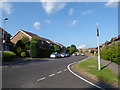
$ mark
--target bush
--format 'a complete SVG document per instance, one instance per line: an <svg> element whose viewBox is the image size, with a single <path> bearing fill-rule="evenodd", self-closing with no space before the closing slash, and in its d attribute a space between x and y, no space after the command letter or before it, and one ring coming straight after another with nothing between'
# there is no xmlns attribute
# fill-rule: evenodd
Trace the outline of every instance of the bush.
<svg viewBox="0 0 120 90"><path fill-rule="evenodd" d="M90 53L94 54L94 50L91 50Z"/></svg>
<svg viewBox="0 0 120 90"><path fill-rule="evenodd" d="M39 46L37 41L31 41L30 46L30 57L34 58L39 57Z"/></svg>
<svg viewBox="0 0 120 90"><path fill-rule="evenodd" d="M54 51L52 49L40 48L39 51L40 51L40 55L38 56L43 57L50 57L50 54Z"/></svg>
<svg viewBox="0 0 120 90"><path fill-rule="evenodd" d="M108 46L103 50L101 52L101 58L107 60L109 60L116 63L120 64L120 52L119 54L120 47L120 43L119 45L120 42L119 42L110 46Z"/></svg>
<svg viewBox="0 0 120 90"><path fill-rule="evenodd" d="M21 56L24 57L26 57L27 53L26 55L26 52L21 52Z"/></svg>
<svg viewBox="0 0 120 90"><path fill-rule="evenodd" d="M12 57L13 59L16 55L14 52L10 51L4 51L3 54L3 58L2 56L4 62L6 60L11 60Z"/></svg>

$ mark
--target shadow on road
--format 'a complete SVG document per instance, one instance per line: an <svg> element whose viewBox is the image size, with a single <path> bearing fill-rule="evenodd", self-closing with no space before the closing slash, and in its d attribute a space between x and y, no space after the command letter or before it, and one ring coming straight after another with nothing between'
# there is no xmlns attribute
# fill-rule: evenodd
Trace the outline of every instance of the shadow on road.
<svg viewBox="0 0 120 90"><path fill-rule="evenodd" d="M25 60L21 58L16 59L18 58L15 59L10 61L8 61L2 62L2 66L11 66L22 65L36 62L44 62L49 60L40 59L36 59L38 60L34 59L30 59L32 60L27 59Z"/></svg>

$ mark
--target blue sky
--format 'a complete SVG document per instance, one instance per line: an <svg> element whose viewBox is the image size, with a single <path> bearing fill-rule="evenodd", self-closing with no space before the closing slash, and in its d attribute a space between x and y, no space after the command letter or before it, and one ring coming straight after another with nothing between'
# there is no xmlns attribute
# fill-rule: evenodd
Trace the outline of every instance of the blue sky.
<svg viewBox="0 0 120 90"><path fill-rule="evenodd" d="M5 30L9 32L13 36L18 30L22 29L36 34L42 37L47 38L55 42L58 42L66 46L70 46L72 44L77 45L75 46L83 48L82 47L86 48L95 47L97 46L96 27L96 23L97 21L99 22L100 38L100 42L101 44L105 42L106 40L110 40L112 37L116 37L118 34L118 8L115 4L108 2L109 3L103 2L63 2L59 3L37 2L12 2L8 3L3 3L4 7L0 9L2 12L2 19L6 17L9 19L6 23ZM2 26L0 26L0 27L4 27Z"/></svg>

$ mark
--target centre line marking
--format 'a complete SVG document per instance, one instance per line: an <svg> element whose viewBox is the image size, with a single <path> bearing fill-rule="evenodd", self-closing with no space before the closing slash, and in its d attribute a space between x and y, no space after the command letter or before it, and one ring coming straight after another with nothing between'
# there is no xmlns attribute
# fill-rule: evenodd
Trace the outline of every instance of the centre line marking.
<svg viewBox="0 0 120 90"><path fill-rule="evenodd" d="M58 71L60 72L57 72L57 74L62 73L62 71Z"/></svg>
<svg viewBox="0 0 120 90"><path fill-rule="evenodd" d="M51 77L55 75L56 74L53 74L49 75L49 77Z"/></svg>
<svg viewBox="0 0 120 90"><path fill-rule="evenodd" d="M36 81L40 81L46 79L46 77L44 77L39 79Z"/></svg>

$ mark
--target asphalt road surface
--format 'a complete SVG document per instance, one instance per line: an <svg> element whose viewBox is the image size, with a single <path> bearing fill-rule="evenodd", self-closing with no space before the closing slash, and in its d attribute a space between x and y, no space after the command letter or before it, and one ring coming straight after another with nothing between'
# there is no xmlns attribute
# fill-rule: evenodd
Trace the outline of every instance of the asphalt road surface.
<svg viewBox="0 0 120 90"><path fill-rule="evenodd" d="M14 67L8 68L4 68L2 71L2 84L3 88L97 88L93 86L80 79L72 74L72 73L68 71L67 66L71 63L75 62L76 61L80 61L88 57L86 56L72 56L70 57L64 58L60 58L51 60L47 60L39 62L35 62L27 64L19 65Z"/></svg>

